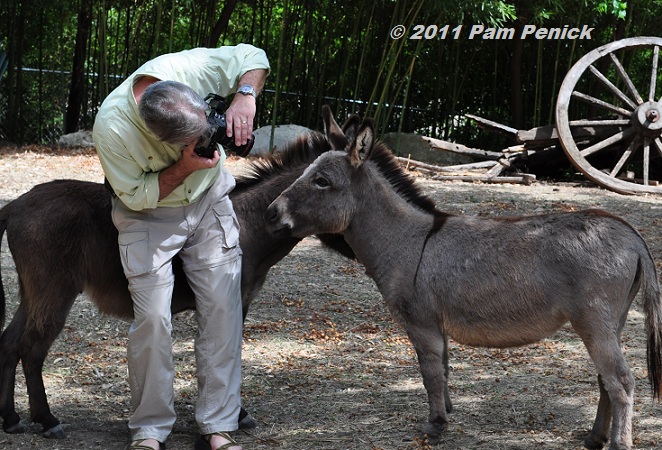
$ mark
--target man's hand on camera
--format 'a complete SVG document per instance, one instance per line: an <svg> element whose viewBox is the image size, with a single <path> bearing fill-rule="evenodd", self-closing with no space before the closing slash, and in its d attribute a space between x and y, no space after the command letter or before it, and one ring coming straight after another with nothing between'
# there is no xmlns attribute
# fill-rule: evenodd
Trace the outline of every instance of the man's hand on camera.
<svg viewBox="0 0 662 450"><path fill-rule="evenodd" d="M237 146L242 146L246 144L253 131L253 123L256 112L256 99L251 95L246 95L238 94L234 96L231 104L225 112L227 128L226 133L228 137L234 136L234 141Z"/></svg>
<svg viewBox="0 0 662 450"><path fill-rule="evenodd" d="M159 172L159 201L168 195L188 177L192 173L198 170L213 168L217 166L220 161L220 156L218 151L214 151L214 157L211 159L197 155L194 150L198 140L193 140L182 149L182 157L176 163L165 169Z"/></svg>
<svg viewBox="0 0 662 450"><path fill-rule="evenodd" d="M209 158L198 155L195 151L197 140L185 146L182 151L182 157L178 163L182 164L182 168L186 170L188 169L191 173L197 170L213 168L220 162L220 156L218 150L214 151L214 155L213 158Z"/></svg>

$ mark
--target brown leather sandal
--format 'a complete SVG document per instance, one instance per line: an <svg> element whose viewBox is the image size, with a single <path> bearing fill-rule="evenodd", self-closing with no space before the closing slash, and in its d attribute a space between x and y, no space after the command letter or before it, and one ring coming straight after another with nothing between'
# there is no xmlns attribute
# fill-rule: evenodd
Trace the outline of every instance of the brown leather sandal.
<svg viewBox="0 0 662 450"><path fill-rule="evenodd" d="M132 441L130 445L129 450L154 450L153 447L146 445L143 444L144 440L145 441L149 439L140 439L138 440ZM166 448L164 443L159 442L159 450L165 450L165 447Z"/></svg>
<svg viewBox="0 0 662 450"><path fill-rule="evenodd" d="M197 443L196 441L195 450L227 450L235 446L241 447L228 433L224 432L216 432L208 435L201 436ZM214 449L211 446L209 442L210 437L216 435L230 441Z"/></svg>

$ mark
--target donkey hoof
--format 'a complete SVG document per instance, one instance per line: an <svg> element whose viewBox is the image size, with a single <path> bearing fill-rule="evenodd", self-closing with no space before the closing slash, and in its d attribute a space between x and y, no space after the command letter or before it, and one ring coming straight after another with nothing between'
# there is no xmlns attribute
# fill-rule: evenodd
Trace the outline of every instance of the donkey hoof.
<svg viewBox="0 0 662 450"><path fill-rule="evenodd" d="M238 425L240 429L255 429L258 425L257 420L253 417L242 407L240 411Z"/></svg>
<svg viewBox="0 0 662 450"><path fill-rule="evenodd" d="M424 438L430 446L434 446L439 444L441 439L441 436L439 435L426 435L428 434L424 435Z"/></svg>
<svg viewBox="0 0 662 450"><path fill-rule="evenodd" d="M5 432L11 434L19 434L26 433L27 431L27 427L21 422L19 422L11 426L3 428Z"/></svg>
<svg viewBox="0 0 662 450"><path fill-rule="evenodd" d="M66 434L61 424L59 424L47 430L42 433L44 437L52 439L61 439L66 437Z"/></svg>
<svg viewBox="0 0 662 450"><path fill-rule="evenodd" d="M592 435L589 435L584 441L584 447L590 450L599 450L603 449L607 441L607 438L597 438Z"/></svg>
<svg viewBox="0 0 662 450"><path fill-rule="evenodd" d="M446 422L445 424L431 423L427 422L421 429L421 434L418 438L418 440L425 440L431 445L436 445L440 442L441 438L441 434L447 429L448 424Z"/></svg>

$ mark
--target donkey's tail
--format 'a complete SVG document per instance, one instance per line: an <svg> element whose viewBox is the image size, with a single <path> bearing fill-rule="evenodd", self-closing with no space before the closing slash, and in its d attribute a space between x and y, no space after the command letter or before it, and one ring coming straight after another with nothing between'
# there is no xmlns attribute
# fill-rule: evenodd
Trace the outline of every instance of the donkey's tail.
<svg viewBox="0 0 662 450"><path fill-rule="evenodd" d="M643 275L643 303L645 315L647 342L647 357L648 377L654 398L660 401L660 389L662 385L662 299L660 293L660 286L654 261L649 250L647 256L642 258L640 262Z"/></svg>
<svg viewBox="0 0 662 450"><path fill-rule="evenodd" d="M2 280L1 271L0 272L0 331L4 329L4 325L6 312L6 305L5 294ZM0 245L7 226L7 211L5 207L0 210Z"/></svg>

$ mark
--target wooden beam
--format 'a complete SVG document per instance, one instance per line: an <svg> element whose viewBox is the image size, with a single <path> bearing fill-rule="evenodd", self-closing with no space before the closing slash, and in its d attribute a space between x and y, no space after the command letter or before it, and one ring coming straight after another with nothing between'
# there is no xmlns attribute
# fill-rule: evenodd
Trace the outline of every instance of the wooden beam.
<svg viewBox="0 0 662 450"><path fill-rule="evenodd" d="M518 142L531 146L543 146L552 145L558 143L559 137L555 126L551 125L547 125L527 130L521 130L517 132L517 138ZM575 141L582 139L600 139L605 136L610 136L623 130L624 126L611 124L617 124L621 121L605 121L605 125L591 126L584 126L578 125L572 127L572 134Z"/></svg>
<svg viewBox="0 0 662 450"><path fill-rule="evenodd" d="M556 127L552 125L548 125L526 130L519 130L517 133L517 139L519 143L548 144L551 142L558 141L558 135L556 131Z"/></svg>
<svg viewBox="0 0 662 450"><path fill-rule="evenodd" d="M431 148L453 152L479 158L497 160L503 157L503 153L471 148L460 144L450 142L428 137L423 137L423 139L429 142Z"/></svg>
<svg viewBox="0 0 662 450"><path fill-rule="evenodd" d="M396 157L397 160L408 168L410 168L410 166L432 172L441 172L454 173L467 170L486 168L491 168L499 163L496 161L487 161L449 166L441 166L433 165L409 158L400 157Z"/></svg>
<svg viewBox="0 0 662 450"><path fill-rule="evenodd" d="M518 176L510 176L492 177L484 175L480 176L470 176L472 175L461 176L435 175L433 178L437 180L448 181L480 182L487 183L506 183L530 185L536 181L536 176L533 174L522 174Z"/></svg>
<svg viewBox="0 0 662 450"><path fill-rule="evenodd" d="M504 133L510 135L517 135L518 130L509 126L492 121L472 114L465 114L465 117L469 118L477 122L479 126L488 128L496 130Z"/></svg>

